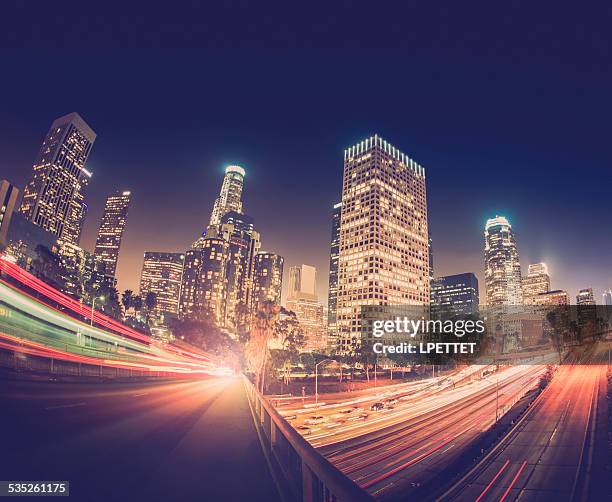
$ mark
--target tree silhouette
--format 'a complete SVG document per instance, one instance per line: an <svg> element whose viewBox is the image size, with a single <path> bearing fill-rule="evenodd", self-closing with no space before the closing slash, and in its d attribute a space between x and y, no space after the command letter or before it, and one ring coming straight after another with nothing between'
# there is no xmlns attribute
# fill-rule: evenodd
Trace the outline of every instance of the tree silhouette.
<svg viewBox="0 0 612 502"><path fill-rule="evenodd" d="M128 289L123 292L121 301L126 312L128 310L132 307L134 296L133 291Z"/></svg>

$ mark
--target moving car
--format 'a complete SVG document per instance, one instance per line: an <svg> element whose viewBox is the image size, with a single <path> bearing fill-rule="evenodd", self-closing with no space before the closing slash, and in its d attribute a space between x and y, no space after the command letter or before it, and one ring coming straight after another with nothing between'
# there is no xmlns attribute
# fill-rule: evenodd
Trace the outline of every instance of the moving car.
<svg viewBox="0 0 612 502"><path fill-rule="evenodd" d="M305 424L312 425L323 423L328 421L330 420L326 417L319 415L314 415L303 421Z"/></svg>
<svg viewBox="0 0 612 502"><path fill-rule="evenodd" d="M378 411L383 409L384 408L384 404L381 402L376 402L372 404L370 408L371 411Z"/></svg>

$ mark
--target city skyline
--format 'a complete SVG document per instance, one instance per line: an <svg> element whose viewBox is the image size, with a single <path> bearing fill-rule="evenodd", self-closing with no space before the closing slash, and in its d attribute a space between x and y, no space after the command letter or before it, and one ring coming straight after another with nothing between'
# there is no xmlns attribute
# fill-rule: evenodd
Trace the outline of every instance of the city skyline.
<svg viewBox="0 0 612 502"><path fill-rule="evenodd" d="M87 165L94 173L87 194L89 214L81 243L86 250L93 250L96 228L102 213L105 195L116 190L132 189L135 198L124 238L118 272L119 288L137 290L143 253L150 249L170 252L186 250L206 224L225 166L238 163L246 169L249 189L244 201L265 239L264 247L285 257L286 268L299 263L312 263L319 271L316 291L323 302L326 296L332 206L340 197L343 148L377 132L428 168L429 210L436 276L473 271L484 285L480 231L486 219L500 213L509 217L517 234L524 274L528 263L545 262L550 266L553 289L566 289L572 298L581 288L592 287L598 299L612 282L609 252L610 236L602 235L604 188L591 180L612 161L596 137L587 137L571 124L580 123L580 110L569 108L572 138L562 156L556 153L561 145L551 130L532 143L516 114L502 104L503 119L484 129L471 120L468 129L479 141L466 137L457 121L462 113L459 97L473 96L464 80L444 98L434 90L423 99L428 106L438 97L453 105L449 111L431 110L393 87L390 92L399 100L385 112L365 104L365 113L341 118L354 94L340 97L335 86L326 102L338 105L324 112L299 109L307 121L299 125L294 121L282 131L274 121L287 114L277 106L258 129L254 123L264 105L293 99L286 95L263 94L262 105L245 104L267 81L257 77L253 89L238 89L230 82L228 92L238 92L238 100L231 110L243 119L238 124L226 116L227 107L217 107L207 98L192 109L181 108L182 119L165 107L154 116L143 110L143 99L99 104L78 90L58 95L56 103L44 103L24 90L4 109L0 143L0 175L23 190L50 120L73 110L79 112L99 135ZM533 88L520 84L512 95L534 101L555 74L538 75ZM542 127L551 125L553 100L544 98L533 119ZM177 122L177 133L163 131L165 143L157 144L156 124L165 116ZM486 105L509 89L497 81L490 93L483 98ZM83 70L94 76L114 63L103 59ZM394 118L408 106L417 118L418 126ZM496 174L508 168L516 174L498 191ZM128 70L125 92L133 98L139 82ZM337 74L324 58L317 64L307 60L309 67ZM432 66L422 63L424 82L435 82ZM126 126L139 130L132 142L126 140ZM563 83L555 90L556 98L572 90ZM425 85L411 83L411 92L423 93ZM565 171L575 174L570 183L557 173ZM320 118L328 115L331 125L321 129ZM477 108L477 117L490 119L485 109ZM526 182L535 176L546 188ZM111 99L119 90L112 87L105 96ZM225 64L215 59L211 66L225 69ZM303 160L295 156L297 151L309 152ZM195 89L188 86L185 95L193 97ZM207 83L210 92L219 90L216 84ZM273 63L268 58L260 63L267 68ZM206 104L209 115L197 113ZM33 103L23 112L26 97ZM547 212L554 211L558 218L550 219ZM581 174L574 167L580 158ZM193 83L202 84L202 80L196 75ZM567 239L568 228L576 237ZM437 125L443 117L447 127ZM126 120L119 120L119 108ZM593 224L582 225L585 218ZM162 59L161 65L173 65ZM568 129L560 137L567 139Z"/></svg>

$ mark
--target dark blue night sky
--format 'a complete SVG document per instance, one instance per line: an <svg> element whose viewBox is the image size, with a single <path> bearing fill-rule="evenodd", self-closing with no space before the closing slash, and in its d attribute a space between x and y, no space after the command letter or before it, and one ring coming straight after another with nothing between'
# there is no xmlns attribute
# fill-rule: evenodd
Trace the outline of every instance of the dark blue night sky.
<svg viewBox="0 0 612 502"><path fill-rule="evenodd" d="M510 6L504 12L479 11L478 17L459 9L423 14L423 20L402 23L400 18L373 11L370 44L358 42L355 31L367 27L368 16L357 19L339 12L328 22L309 27L307 15L291 27L266 21L272 28L259 37L247 28L248 12L234 20L232 36L205 50L38 50L1 52L0 175L23 187L43 137L55 117L77 110L99 135L88 166L95 173L87 195L91 207L83 245L91 249L106 195L114 189L132 189L133 203L119 263L119 287L137 289L143 251L185 250L207 222L226 164L238 163L246 167L245 211L254 217L266 249L285 255L287 265L306 263L318 266L321 295L326 289L331 206L340 196L343 148L376 132L427 168L428 200L437 274L475 271L482 281L484 220L497 214L508 215L515 229L523 269L532 261L548 261L553 286L575 295L577 288L593 286L597 297L612 284L612 227L610 223L612 82L609 11L578 13L556 7L522 15ZM163 45L173 33L143 30L141 39L123 25L111 45ZM40 46L33 30L25 45ZM197 32L195 23L183 33Z"/></svg>

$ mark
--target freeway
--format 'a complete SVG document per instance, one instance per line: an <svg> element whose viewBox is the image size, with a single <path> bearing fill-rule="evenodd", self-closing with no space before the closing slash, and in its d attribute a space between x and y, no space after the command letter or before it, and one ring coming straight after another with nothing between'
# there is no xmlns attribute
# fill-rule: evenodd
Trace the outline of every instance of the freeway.
<svg viewBox="0 0 612 502"><path fill-rule="evenodd" d="M499 417L513 406L528 390L536 387L547 370L547 364L537 364L502 367L497 371L462 385L452 386L452 377L430 382L397 386L401 393L387 391L381 394L373 390L369 399L362 395L357 402L348 395L345 402L336 400L319 408L283 409L283 415L288 416L296 428L333 463L348 476L378 498L405 496L418 489L420 485L430 481L452 463L466 447L495 422L497 413ZM471 369L477 376L482 372Z"/></svg>
<svg viewBox="0 0 612 502"><path fill-rule="evenodd" d="M605 414L606 364L585 364L561 366L551 384L539 397L530 411L508 436L463 479L451 490L444 495L443 500L479 501L532 500L544 501L597 500L610 499L609 473L605 473L605 464L610 461L606 456L606 437L600 433L605 427Z"/></svg>
<svg viewBox="0 0 612 502"><path fill-rule="evenodd" d="M212 378L207 380L182 382L105 384L73 384L0 380L0 413L3 433L1 442L0 471L2 480L70 480L70 499L77 501L140 501L218 500L233 501L258 500L275 502L278 497L256 434L248 403L240 379Z"/></svg>
<svg viewBox="0 0 612 502"><path fill-rule="evenodd" d="M5 282L0 279L0 348L16 352L24 356L30 355L39 357L113 368L172 374L189 374L228 375L232 371L206 354L186 351L175 347L154 342L147 336L130 329L114 320L108 323L114 329L122 329L125 333L119 334L85 322L76 318L71 310L63 311L53 307ZM138 339L133 339L130 335L136 335ZM53 294L61 295L58 291Z"/></svg>

